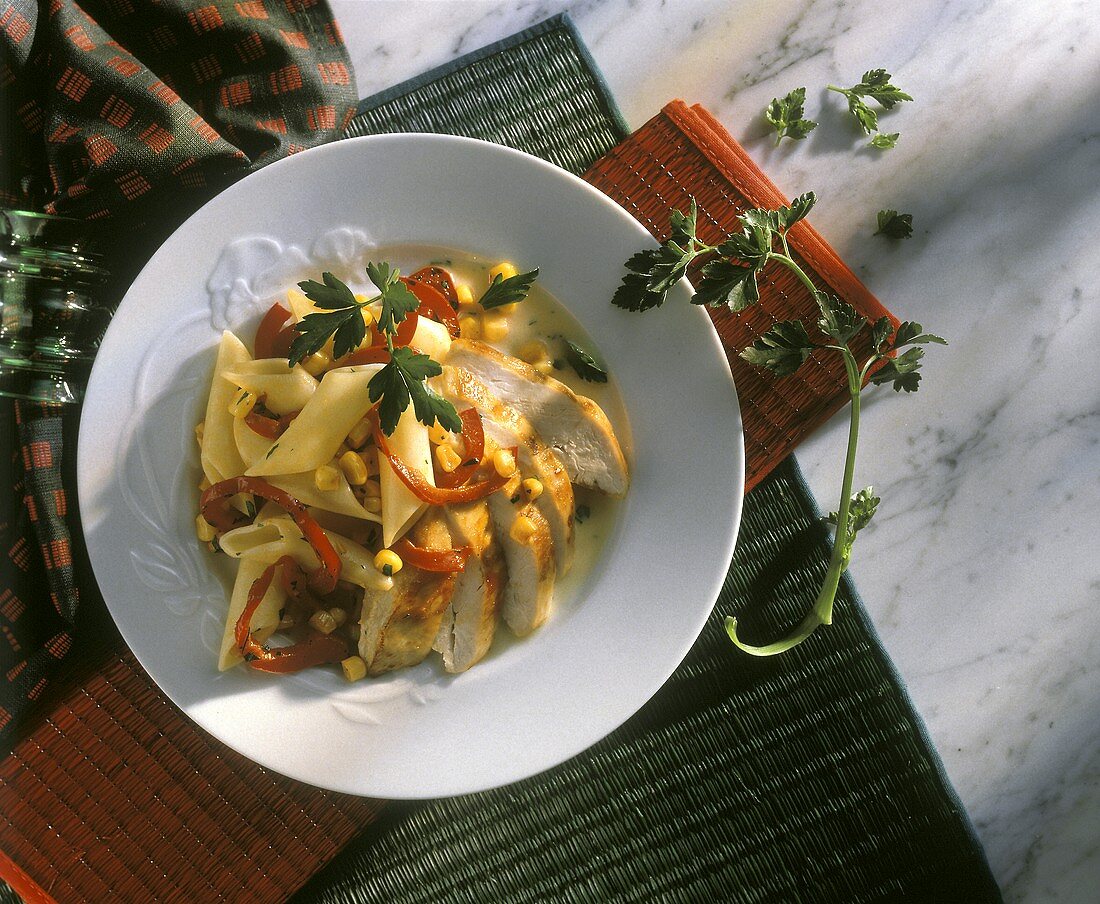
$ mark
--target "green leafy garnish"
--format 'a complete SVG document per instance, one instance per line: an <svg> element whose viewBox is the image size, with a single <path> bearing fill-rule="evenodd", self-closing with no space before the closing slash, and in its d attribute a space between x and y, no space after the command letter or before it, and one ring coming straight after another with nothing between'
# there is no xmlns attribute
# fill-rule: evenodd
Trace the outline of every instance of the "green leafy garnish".
<svg viewBox="0 0 1100 904"><path fill-rule="evenodd" d="M913 232L912 223L912 215L907 213L901 214L895 210L887 209L878 211L877 218L878 227L874 234L881 235L894 239L910 238Z"/></svg>
<svg viewBox="0 0 1100 904"><path fill-rule="evenodd" d="M486 310L520 301L526 297L539 274L539 268L525 273L519 273L504 280L501 274L497 274L480 300L481 307Z"/></svg>
<svg viewBox="0 0 1100 904"><path fill-rule="evenodd" d="M658 249L638 253L625 263L628 271L612 302L629 310L642 311L664 303L671 277L685 273L688 263L702 256L710 256L702 269L703 277L692 300L696 304L727 305L736 312L755 303L759 297L757 275L773 261L789 269L810 293L821 315L814 325L820 338L815 338L800 319L776 323L739 354L745 360L782 378L799 370L815 351L839 353L844 363L850 399L850 424L839 510L829 517L837 527L829 565L813 608L787 638L761 646L748 645L739 637L736 617L726 619L726 630L735 646L752 655L767 656L787 651L811 636L819 626L832 624L832 610L841 576L849 564L856 535L871 521L881 500L870 487L852 494L860 415L861 393L865 385L892 383L896 391L917 391L924 344L947 344L941 337L924 332L919 323L903 322L896 329L886 316L870 324L848 303L818 288L792 256L786 234L813 207L815 196L809 192L779 210L755 209L743 212L738 218L743 229L714 246L700 242L695 236L696 206L693 198L690 214L672 213L672 237ZM863 78L892 105L909 96L887 92L889 75L877 69ZM851 342L870 325L871 351L859 360ZM879 216L881 231L884 213L898 218L896 211L883 211Z"/></svg>
<svg viewBox="0 0 1100 904"><path fill-rule="evenodd" d="M817 122L803 118L803 111L806 93L805 86L790 91L783 99L774 98L765 111L765 118L777 131L776 144L777 146L785 136L797 141L803 138L817 126Z"/></svg>
<svg viewBox="0 0 1100 904"><path fill-rule="evenodd" d="M331 273L323 272L321 284L311 279L298 283L303 292L323 313L310 313L296 326L300 334L291 345L288 358L291 366L320 350L331 336L334 356L338 360L356 349L366 337L366 328L361 309L379 301L378 327L390 355L390 361L370 379L367 387L370 400L378 403L379 422L385 435L392 434L403 412L412 403L417 420L429 427L438 421L445 429L458 432L462 426L454 406L427 386L424 381L441 373L441 366L427 355L418 353L407 347L393 347L393 338L399 326L419 305L418 299L400 278L400 271L386 262L370 263L366 267L367 275L379 291L378 296L359 302L349 287Z"/></svg>
<svg viewBox="0 0 1100 904"><path fill-rule="evenodd" d="M850 88L843 88L829 84L826 89L842 94L847 100L850 113L866 134L874 134L878 129L878 115L863 98L871 98L887 110L892 109L897 103L914 100L911 96L890 83L891 75L884 69L879 68L865 72L860 82ZM877 147L892 147L899 136L895 133L882 139L891 143L872 144Z"/></svg>
<svg viewBox="0 0 1100 904"><path fill-rule="evenodd" d="M893 149L896 145L901 133L879 133L874 136L869 143L870 146L880 149Z"/></svg>
<svg viewBox="0 0 1100 904"><path fill-rule="evenodd" d="M566 359L570 365L581 379L590 382L606 383L608 378L607 372L599 365L589 353L568 339L564 339L566 350Z"/></svg>
<svg viewBox="0 0 1100 904"><path fill-rule="evenodd" d="M697 258L718 253L702 269L702 278L692 303L714 306L726 305L735 312L755 304L759 297L757 275L774 255L772 249L773 239L778 236L785 244L787 231L808 214L816 201L812 191L797 198L790 205L776 210L750 209L738 216L743 228L741 233L729 236L717 245L708 245L696 236L697 206L695 199L691 197L689 212L672 211L671 220L671 235L660 247L638 252L624 263L628 271L612 299L613 304L626 310L643 311L663 304L670 289L686 274L688 266Z"/></svg>

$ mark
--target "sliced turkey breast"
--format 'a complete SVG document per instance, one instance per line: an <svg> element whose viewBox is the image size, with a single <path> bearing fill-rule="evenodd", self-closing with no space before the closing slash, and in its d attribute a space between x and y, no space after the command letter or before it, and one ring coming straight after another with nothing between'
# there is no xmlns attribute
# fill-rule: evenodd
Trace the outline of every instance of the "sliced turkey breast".
<svg viewBox="0 0 1100 904"><path fill-rule="evenodd" d="M365 589L358 651L367 664L369 675L377 675L393 669L418 664L428 655L438 634L443 615L451 600L456 584L456 574L428 572L406 564L393 578L393 587L387 591ZM409 533L412 543L430 550L444 550L452 548L450 533L441 514L432 508Z"/></svg>
<svg viewBox="0 0 1100 904"><path fill-rule="evenodd" d="M535 502L550 526L558 573L566 574L572 564L574 549L574 496L571 482L558 455L544 443L529 421L490 392L484 384L465 369L444 365L441 390L451 401L475 407L485 420L488 434L501 445L508 443L506 439L492 436L494 423L509 431L518 440L519 466L523 477L537 478L543 486L543 493Z"/></svg>
<svg viewBox="0 0 1100 904"><path fill-rule="evenodd" d="M441 654L447 671L454 673L464 671L481 659L490 648L495 632L498 604L506 578L505 567L500 548L493 535L488 502L483 499L447 507L447 519L454 535L455 546L465 545L471 551L464 570L458 575L454 592L442 620L434 646Z"/></svg>
<svg viewBox="0 0 1100 904"><path fill-rule="evenodd" d="M612 495L624 495L628 485L626 462L609 420L601 408L590 399L578 395L556 379L542 374L526 363L478 341L459 339L452 342L447 363L465 369L484 384L490 392L529 421L545 443L557 453L573 483L599 490Z"/></svg>

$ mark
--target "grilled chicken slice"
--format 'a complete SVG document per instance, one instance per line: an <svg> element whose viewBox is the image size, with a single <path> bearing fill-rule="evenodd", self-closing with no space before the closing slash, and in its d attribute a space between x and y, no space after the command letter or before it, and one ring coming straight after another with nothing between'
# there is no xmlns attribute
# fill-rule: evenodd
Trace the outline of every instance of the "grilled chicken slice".
<svg viewBox="0 0 1100 904"><path fill-rule="evenodd" d="M549 525L536 504L524 500L520 487L520 476L518 471L503 488L488 497L488 505L495 536L501 547L507 570L507 578L500 600L500 614L513 633L522 637L541 625L549 615L556 576L556 568L552 539ZM515 435L500 425L487 421L485 425L488 436L492 436L501 446L514 446L517 442Z"/></svg>
<svg viewBox="0 0 1100 904"><path fill-rule="evenodd" d="M359 652L367 664L369 675L377 675L393 669L418 664L428 655L437 636L443 616L453 596L457 578L456 574L429 572L407 565L393 577L393 587L387 591L367 589L364 593ZM431 508L410 532L410 542L430 550L446 550L452 548L450 533L442 515Z"/></svg>
<svg viewBox="0 0 1100 904"><path fill-rule="evenodd" d="M543 494L535 501L551 530L558 573L565 575L571 566L574 550L574 496L571 482L558 455L544 443L529 421L490 392L482 382L462 368L443 366L441 391L452 401L474 406L487 422L487 428L492 436L492 422L509 431L518 440L519 464L522 475L537 478L543 484ZM502 446L508 442L507 438L494 437Z"/></svg>
<svg viewBox="0 0 1100 904"><path fill-rule="evenodd" d="M448 506L447 518L456 546L465 545L471 550L464 571L459 574L451 601L444 614L434 646L441 653L446 671L454 673L464 671L482 659L491 646L496 626L498 604L506 578L505 567L500 548L493 535L488 504L484 499L470 503Z"/></svg>
<svg viewBox="0 0 1100 904"><path fill-rule="evenodd" d="M526 363L478 341L462 339L453 342L446 363L467 370L487 387L489 391L528 420L546 444L557 453L573 483L618 496L626 492L628 480L625 458L607 416L595 402L574 392L556 379L540 373Z"/></svg>

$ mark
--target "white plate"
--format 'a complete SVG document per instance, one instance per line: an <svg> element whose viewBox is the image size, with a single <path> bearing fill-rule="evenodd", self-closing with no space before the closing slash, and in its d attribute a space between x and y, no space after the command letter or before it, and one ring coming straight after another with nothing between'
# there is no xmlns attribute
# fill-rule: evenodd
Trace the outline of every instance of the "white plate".
<svg viewBox="0 0 1100 904"><path fill-rule="evenodd" d="M689 304L686 282L675 288L664 308L637 315L610 305L626 257L653 240L633 218L583 181L537 158L488 143L446 136L397 134L339 141L275 163L223 192L189 219L157 252L131 287L112 321L93 369L82 418L78 461L79 501L87 543L100 589L125 639L158 686L195 722L238 752L285 775L336 791L390 798L427 798L478 791L527 777L577 754L619 726L653 695L685 656L713 607L732 554L742 507L744 456L738 404L727 361L705 313ZM440 246L541 267L541 283L581 321L605 358L628 415L633 483L603 557L571 599L559 600L549 623L525 641L504 645L471 671L453 678L433 664L352 685L326 670L274 677L239 668L219 674L214 661L226 609L226 590L194 536L199 474L193 429L203 410L218 334L226 326L250 337L258 316L300 273L361 264L374 247L398 243Z"/></svg>

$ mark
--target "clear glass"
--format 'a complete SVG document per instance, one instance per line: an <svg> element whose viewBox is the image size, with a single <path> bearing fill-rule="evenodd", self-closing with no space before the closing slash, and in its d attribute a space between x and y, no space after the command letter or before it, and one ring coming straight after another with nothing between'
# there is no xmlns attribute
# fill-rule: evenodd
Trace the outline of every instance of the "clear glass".
<svg viewBox="0 0 1100 904"><path fill-rule="evenodd" d="M99 293L108 275L90 240L85 222L33 212L0 209L0 395L34 401L72 403L81 401L92 362L112 314Z"/></svg>

